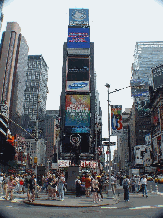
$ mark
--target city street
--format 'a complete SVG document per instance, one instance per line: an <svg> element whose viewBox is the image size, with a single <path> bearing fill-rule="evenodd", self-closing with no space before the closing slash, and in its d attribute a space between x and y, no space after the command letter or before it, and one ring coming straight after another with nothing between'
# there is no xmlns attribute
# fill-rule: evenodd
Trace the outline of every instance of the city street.
<svg viewBox="0 0 164 219"><path fill-rule="evenodd" d="M2 216L10 217L23 218L52 218L50 217L59 218L106 218L151 218L162 217L163 207L163 193L159 192L157 195L154 191L151 193L148 192L148 198L142 197L142 194L134 194L130 193L130 201L125 203L123 196L123 191L124 190L120 189L119 199L118 203L103 206L93 207L58 207L38 206L30 205L23 203L23 199L17 198L11 202L12 201L0 200L0 207ZM76 199L74 195L66 195L65 200L70 203L72 200ZM163 185L161 183L158 188L163 191ZM149 182L149 184L154 184L153 182ZM86 197L81 197L84 199ZM51 202L56 202L55 200ZM101 201L101 206L103 203ZM118 189L117 192L118 194Z"/></svg>

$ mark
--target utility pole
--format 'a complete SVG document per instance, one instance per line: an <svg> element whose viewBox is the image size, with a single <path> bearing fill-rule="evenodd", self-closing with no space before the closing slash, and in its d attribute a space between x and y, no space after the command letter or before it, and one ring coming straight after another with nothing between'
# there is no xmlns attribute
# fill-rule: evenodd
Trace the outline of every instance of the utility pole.
<svg viewBox="0 0 164 219"><path fill-rule="evenodd" d="M109 140L109 144L108 148L109 152L109 187L108 194L108 198L110 198L110 195L112 194L111 191L112 193L111 188L111 169L110 165L111 161L111 157L110 144L110 113L109 108L110 104L109 97L109 90L110 86L107 82L105 86L108 88L108 126Z"/></svg>

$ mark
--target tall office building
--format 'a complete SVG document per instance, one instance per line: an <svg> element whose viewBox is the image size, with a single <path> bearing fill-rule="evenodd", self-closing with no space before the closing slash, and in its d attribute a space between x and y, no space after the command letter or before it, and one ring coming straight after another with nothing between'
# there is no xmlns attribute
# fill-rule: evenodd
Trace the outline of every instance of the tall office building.
<svg viewBox="0 0 164 219"><path fill-rule="evenodd" d="M59 112L59 110L46 110L45 125L45 133L46 149L46 160L48 160L52 161L53 155L56 151L58 145L57 138L57 131L56 133L57 128Z"/></svg>
<svg viewBox="0 0 164 219"><path fill-rule="evenodd" d="M47 86L48 76L48 67L42 55L29 55L28 58L28 68L26 74L26 80L24 96L25 96L24 107L24 122L23 126L32 134L33 131L36 131L36 122L37 118L40 122L39 123L39 129L43 132L38 136L42 137L44 134L44 120L46 113L46 104L48 88Z"/></svg>
<svg viewBox="0 0 164 219"><path fill-rule="evenodd" d="M0 99L1 104L6 104L8 110L8 117L18 124L21 125L23 113L24 92L25 86L25 81L27 65L28 53L28 46L24 36L22 36L20 27L19 27L18 23L14 22L7 23L7 27L5 32L3 32L1 44L0 59ZM9 127L13 135L22 133L19 127L10 121Z"/></svg>
<svg viewBox="0 0 164 219"><path fill-rule="evenodd" d="M29 49L26 40L20 33L18 42L17 51L15 65L13 77L12 91L11 96L10 106L9 113L9 118L13 120L16 123L20 125L22 125L22 118L24 114L24 110L23 106L24 100L24 94L26 78L27 65L28 59L28 51ZM21 135L22 131L19 127L12 122L10 124L10 128L11 132L13 135L17 134Z"/></svg>
<svg viewBox="0 0 164 219"><path fill-rule="evenodd" d="M136 102L137 109L138 108L140 108L145 105L150 100L149 93L149 86L153 86L153 80L152 76L151 69L163 63L163 42L161 41L150 41L146 42L137 42L135 46L134 57L134 62L132 65L132 75L131 86L135 86L131 88L131 93L134 98L134 102Z"/></svg>
<svg viewBox="0 0 164 219"><path fill-rule="evenodd" d="M7 27L5 32L3 32L1 44L0 59L0 102L6 102L6 104L9 110L10 105L11 93L12 89L13 77L15 64L16 60L17 48L19 41L19 37L21 30L17 22L10 22L8 24L7 22Z"/></svg>
<svg viewBox="0 0 164 219"><path fill-rule="evenodd" d="M89 11L89 9L69 9L69 18L68 35L67 42L64 43L63 50L63 57L62 80L62 88L60 109L61 123L61 141L62 147L60 147L60 154L63 159L70 159L70 153L73 149L72 141L71 139L75 137L79 139L80 141L79 145L77 150L80 155L80 160L85 159L87 160L92 159L95 152L95 117L96 113L95 94L94 60L94 43L90 41Z"/></svg>

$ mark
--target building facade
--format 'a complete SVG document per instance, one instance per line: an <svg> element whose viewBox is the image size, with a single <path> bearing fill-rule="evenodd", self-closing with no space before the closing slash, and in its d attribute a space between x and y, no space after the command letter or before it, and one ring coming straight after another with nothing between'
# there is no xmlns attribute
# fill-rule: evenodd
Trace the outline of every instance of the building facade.
<svg viewBox="0 0 164 219"><path fill-rule="evenodd" d="M46 110L45 125L45 133L46 151L46 160L48 160L52 161L55 151L57 154L57 150L60 148L56 148L59 146L57 140L57 127L59 120L59 110Z"/></svg>
<svg viewBox="0 0 164 219"><path fill-rule="evenodd" d="M72 135L80 139L80 142L77 150L81 160L88 159L93 159L95 152L95 127L96 111L95 96L96 89L95 85L94 64L94 43L90 41L89 11L88 9L70 9L69 14L69 19L68 34L67 43L64 43L63 50L63 57L62 80L62 88L60 109L61 125L61 131L60 135L61 143L62 147L60 152L63 159L71 159L70 155L73 148L71 141ZM82 14L83 19L77 17Z"/></svg>
<svg viewBox="0 0 164 219"><path fill-rule="evenodd" d="M148 87L153 85L153 80L152 76L151 69L163 63L163 42L161 41L149 41L147 42L136 42L134 54L134 62L132 65L132 78L131 83L130 81L132 87L131 90L131 94L134 99L134 101L138 110L143 110L145 114L148 113L144 110L144 106L150 101L149 89L150 88Z"/></svg>
<svg viewBox="0 0 164 219"><path fill-rule="evenodd" d="M10 106L10 103L12 90L13 78L15 65L17 52L17 48L19 40L19 37L21 30L17 22L9 22L8 21L6 30L7 31L3 32L1 43L0 60L0 99L1 103L4 102L5 102L9 110Z"/></svg>
<svg viewBox="0 0 164 219"><path fill-rule="evenodd" d="M24 105L24 118L23 127L32 134L36 134L37 122L38 120L39 138L40 138L44 136L44 121L46 113L46 104L48 88L47 86L48 76L48 67L42 55L29 55L28 58L28 68L26 74L26 80L24 96L25 96ZM28 134L24 137L29 137Z"/></svg>

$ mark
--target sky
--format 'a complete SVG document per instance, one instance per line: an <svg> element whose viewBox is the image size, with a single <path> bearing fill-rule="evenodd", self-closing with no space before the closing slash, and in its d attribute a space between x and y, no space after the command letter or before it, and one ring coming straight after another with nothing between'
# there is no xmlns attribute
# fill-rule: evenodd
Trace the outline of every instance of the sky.
<svg viewBox="0 0 164 219"><path fill-rule="evenodd" d="M48 85L49 93L47 97L47 110L58 110L60 105L60 97L62 89L62 76L63 54L63 43L67 41L69 18L69 8L89 8L90 41L94 43L94 67L97 74L97 89L99 93L100 104L102 109L103 137L108 137L108 109L107 100L108 96L107 92L106 83L110 84L110 92L116 89L124 88L130 85L131 73L131 67L134 60L133 56L136 42L143 41L163 41L163 2L159 0L103 0L99 1L87 0L80 1L76 0L19 0L8 0L3 9L4 16L1 33L6 30L7 22L16 22L20 25L22 34L26 39L29 49L29 55L38 55L42 54L49 68L48 75ZM131 108L133 101L131 97L131 90L128 88L117 92L110 94L110 104L115 105L122 105L123 111L127 108ZM110 141L117 141L115 135ZM112 151L116 148L112 146Z"/></svg>

